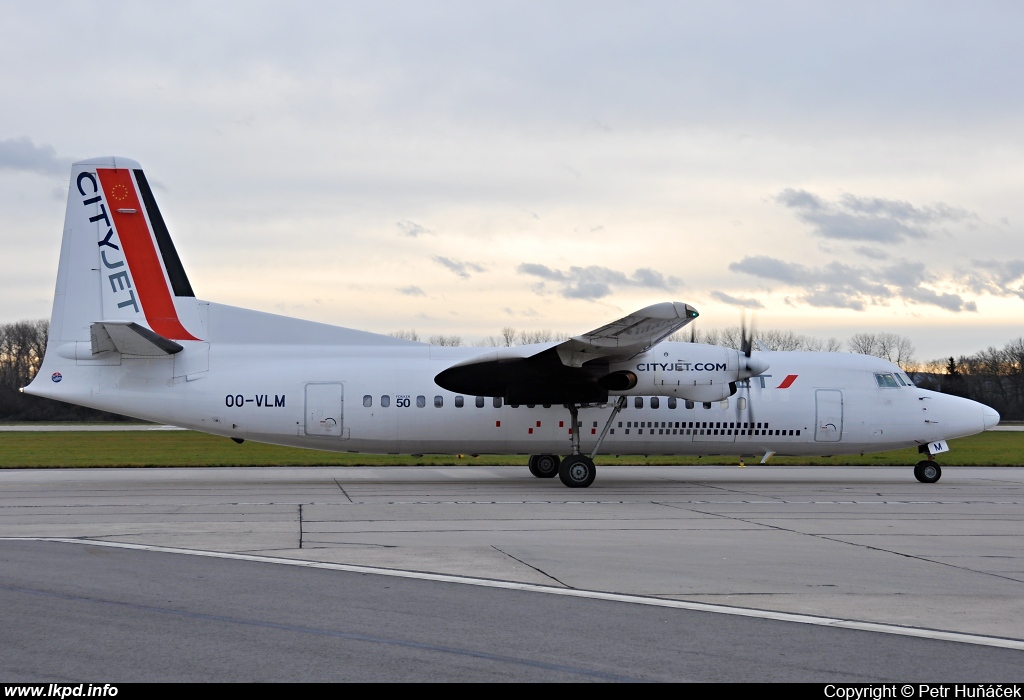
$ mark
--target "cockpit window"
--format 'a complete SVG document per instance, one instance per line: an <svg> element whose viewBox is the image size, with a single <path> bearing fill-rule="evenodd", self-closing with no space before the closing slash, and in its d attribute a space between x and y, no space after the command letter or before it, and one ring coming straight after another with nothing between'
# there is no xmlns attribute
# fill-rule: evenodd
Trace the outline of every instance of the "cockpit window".
<svg viewBox="0 0 1024 700"><path fill-rule="evenodd" d="M902 386L907 386L907 384L899 373L895 373L894 376L898 383Z"/></svg>
<svg viewBox="0 0 1024 700"><path fill-rule="evenodd" d="M875 373L875 378L877 383L880 388L899 388L899 385L894 377L892 373Z"/></svg>
<svg viewBox="0 0 1024 700"><path fill-rule="evenodd" d="M908 375L904 374L900 375L896 375L898 376L902 376L906 383L908 387L915 387L916 385Z"/></svg>

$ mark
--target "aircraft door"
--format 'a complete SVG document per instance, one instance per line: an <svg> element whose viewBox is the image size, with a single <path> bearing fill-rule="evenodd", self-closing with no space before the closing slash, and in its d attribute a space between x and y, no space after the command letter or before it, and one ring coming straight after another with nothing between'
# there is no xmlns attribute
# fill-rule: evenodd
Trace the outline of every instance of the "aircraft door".
<svg viewBox="0 0 1024 700"><path fill-rule="evenodd" d="M306 436L323 437L342 437L344 433L343 422L343 385L339 383L312 383L305 386L305 432Z"/></svg>
<svg viewBox="0 0 1024 700"><path fill-rule="evenodd" d="M843 398L841 390L831 389L818 389L816 393L816 418L815 441L824 442L837 442L841 440L843 427Z"/></svg>

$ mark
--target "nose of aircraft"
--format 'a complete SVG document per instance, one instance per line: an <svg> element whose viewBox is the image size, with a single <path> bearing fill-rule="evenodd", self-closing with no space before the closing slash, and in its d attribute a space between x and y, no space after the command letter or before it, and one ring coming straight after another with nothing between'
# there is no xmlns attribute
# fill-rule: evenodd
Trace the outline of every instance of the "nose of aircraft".
<svg viewBox="0 0 1024 700"><path fill-rule="evenodd" d="M1000 414L993 409L987 406L983 406L983 418L986 429L996 426L1000 421Z"/></svg>

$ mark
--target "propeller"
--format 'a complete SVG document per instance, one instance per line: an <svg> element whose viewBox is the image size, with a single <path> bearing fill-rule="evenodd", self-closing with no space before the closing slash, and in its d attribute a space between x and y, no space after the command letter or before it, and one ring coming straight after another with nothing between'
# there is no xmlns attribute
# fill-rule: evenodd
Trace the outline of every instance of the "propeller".
<svg viewBox="0 0 1024 700"><path fill-rule="evenodd" d="M748 334L747 321L747 315L745 310L741 310L740 326L741 336L740 350L746 358L751 358L753 339L753 323L751 323L751 327Z"/></svg>
<svg viewBox="0 0 1024 700"><path fill-rule="evenodd" d="M755 425L754 411L751 400L750 383L752 378L766 371L769 366L768 362L762 358L753 358L752 353L755 334L752 321L748 327L746 311L742 311L740 325L741 336L739 349L741 354L739 375L743 382L741 395L736 397L736 418L737 428L745 432L741 434L750 435Z"/></svg>

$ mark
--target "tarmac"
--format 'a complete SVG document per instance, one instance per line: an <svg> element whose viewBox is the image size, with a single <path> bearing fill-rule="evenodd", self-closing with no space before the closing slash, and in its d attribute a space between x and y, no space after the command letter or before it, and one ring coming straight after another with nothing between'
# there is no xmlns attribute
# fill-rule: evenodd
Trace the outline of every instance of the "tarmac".
<svg viewBox="0 0 1024 700"><path fill-rule="evenodd" d="M940 483L918 484L908 467L604 467L590 489L567 489L556 479L533 479L524 467L227 468L3 470L0 474L0 538L46 538L273 562L365 568L398 576L441 576L478 586L498 582L591 595L629 596L657 603L711 606L725 614L793 615L983 637L1024 649L1024 468L944 467Z"/></svg>

